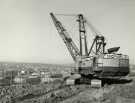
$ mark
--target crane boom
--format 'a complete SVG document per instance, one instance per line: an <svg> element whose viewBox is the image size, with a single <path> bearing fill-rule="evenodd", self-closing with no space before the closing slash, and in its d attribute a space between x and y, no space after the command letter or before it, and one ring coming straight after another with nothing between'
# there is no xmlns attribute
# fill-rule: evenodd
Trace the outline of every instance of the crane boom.
<svg viewBox="0 0 135 103"><path fill-rule="evenodd" d="M67 32L65 28L63 26L61 22L55 17L53 13L50 13L50 14L55 26L56 27L59 34L63 40L69 51L74 61L78 60L76 59L79 55L80 57L80 52L78 48L75 44L70 36Z"/></svg>

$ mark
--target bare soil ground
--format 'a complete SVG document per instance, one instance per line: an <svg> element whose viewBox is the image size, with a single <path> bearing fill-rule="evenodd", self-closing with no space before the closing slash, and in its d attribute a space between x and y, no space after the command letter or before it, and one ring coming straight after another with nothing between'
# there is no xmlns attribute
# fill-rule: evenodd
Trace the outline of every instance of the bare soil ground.
<svg viewBox="0 0 135 103"><path fill-rule="evenodd" d="M20 85L16 85L4 87L0 87L0 103L135 103L135 75L133 74L128 76L134 80L132 82L124 84L117 84L105 85L104 87L100 88L91 88L90 85L83 84L81 85L66 86L62 83L64 82L59 81L48 84L44 84L32 85L28 84Z"/></svg>
<svg viewBox="0 0 135 103"><path fill-rule="evenodd" d="M92 88L88 85L84 85L66 86L62 85L59 83L45 84L41 84L33 86L29 85L25 85L16 87L15 86L11 87L1 88L1 92L0 103L135 103L135 80L132 81L132 82L124 84L118 84L106 85L102 88Z"/></svg>

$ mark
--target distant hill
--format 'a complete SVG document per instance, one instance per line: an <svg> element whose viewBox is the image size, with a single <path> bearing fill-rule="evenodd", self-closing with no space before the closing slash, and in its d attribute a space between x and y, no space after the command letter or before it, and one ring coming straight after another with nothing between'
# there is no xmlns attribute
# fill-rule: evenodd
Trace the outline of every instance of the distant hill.
<svg viewBox="0 0 135 103"><path fill-rule="evenodd" d="M0 62L0 70L12 70L10 69L16 70L27 69L25 70L32 69L36 69L34 70L38 69L42 70L47 69L45 70L58 69L62 69L60 70L64 69L68 69L73 68L76 66L73 64L52 64L38 63L30 63L16 62Z"/></svg>

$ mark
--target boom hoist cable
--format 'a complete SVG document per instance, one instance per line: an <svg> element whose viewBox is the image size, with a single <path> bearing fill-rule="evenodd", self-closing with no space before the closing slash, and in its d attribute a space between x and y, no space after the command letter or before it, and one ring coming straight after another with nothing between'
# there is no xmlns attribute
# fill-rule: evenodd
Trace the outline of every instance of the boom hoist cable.
<svg viewBox="0 0 135 103"><path fill-rule="evenodd" d="M77 14L59 14L55 13L54 15L66 16L77 16Z"/></svg>

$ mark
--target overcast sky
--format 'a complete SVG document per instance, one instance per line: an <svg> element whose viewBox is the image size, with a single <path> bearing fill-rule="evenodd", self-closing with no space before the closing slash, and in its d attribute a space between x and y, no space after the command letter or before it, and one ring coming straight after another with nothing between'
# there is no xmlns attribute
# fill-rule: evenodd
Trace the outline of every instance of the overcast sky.
<svg viewBox="0 0 135 103"><path fill-rule="evenodd" d="M72 59L63 42L59 36L54 26L49 14L50 12L66 14L74 14L83 13L88 20L92 22L95 27L106 37L110 47L117 46L121 46L120 51L125 54L129 55L132 63L135 61L135 23L135 0L0 0L0 61L5 61L28 62L32 62L55 63L69 63L73 62Z"/></svg>

